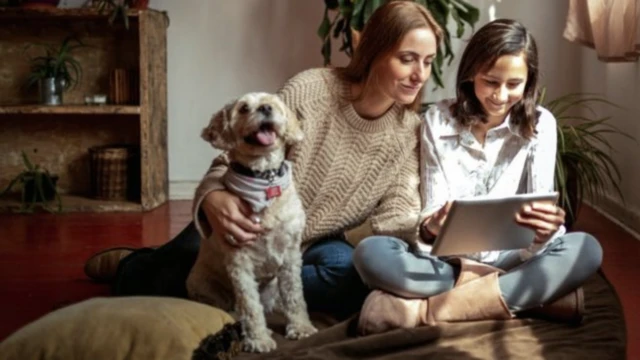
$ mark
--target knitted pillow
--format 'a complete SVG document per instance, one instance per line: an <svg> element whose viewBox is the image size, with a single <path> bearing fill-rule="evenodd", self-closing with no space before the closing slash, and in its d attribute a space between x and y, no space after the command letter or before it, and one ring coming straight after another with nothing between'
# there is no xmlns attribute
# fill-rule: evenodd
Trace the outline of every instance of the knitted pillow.
<svg viewBox="0 0 640 360"><path fill-rule="evenodd" d="M191 359L197 348L201 352L205 343L226 324L233 323L233 318L222 310L192 301L174 298L160 297L120 297L118 298L94 298L54 311L23 327L0 343L0 353L3 359L9 360L16 359L91 359L95 360L108 359L112 360L125 359Z"/></svg>

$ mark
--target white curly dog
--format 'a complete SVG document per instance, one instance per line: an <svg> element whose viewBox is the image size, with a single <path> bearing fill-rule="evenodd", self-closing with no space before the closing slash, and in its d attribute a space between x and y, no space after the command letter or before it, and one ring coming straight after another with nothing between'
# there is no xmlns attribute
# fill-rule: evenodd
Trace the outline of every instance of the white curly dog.
<svg viewBox="0 0 640 360"><path fill-rule="evenodd" d="M227 246L223 241L234 242L233 236L227 235L227 239L213 238L202 241L197 260L187 279L187 289L191 298L229 311L234 310L242 323L244 330L244 351L263 352L274 350L276 345L266 324L265 312L277 311L283 313L287 319L286 338L299 339L318 332L310 321L302 291L301 268L302 264L301 237L305 224L305 213L300 199L295 189L291 172L291 164L285 160L286 147L302 140L303 135L296 116L276 95L265 93L249 93L230 103L213 116L209 124L202 132L202 137L214 147L228 152L229 168L222 179L226 188L248 202L252 206L254 222L259 220L266 232L255 242L239 248Z"/></svg>

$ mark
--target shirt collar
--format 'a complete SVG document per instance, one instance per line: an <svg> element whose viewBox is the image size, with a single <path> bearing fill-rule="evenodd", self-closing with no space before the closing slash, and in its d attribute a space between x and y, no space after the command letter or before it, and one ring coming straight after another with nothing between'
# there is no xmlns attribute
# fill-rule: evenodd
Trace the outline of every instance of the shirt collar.
<svg viewBox="0 0 640 360"><path fill-rule="evenodd" d="M449 126L442 130L440 137L443 138L443 137L458 136L465 132L470 132L469 127L465 127L461 125L449 114L448 114L447 118ZM508 114L504 122L495 128L491 129L491 131L499 131L503 129L507 129L510 133L520 138L524 138L521 134L516 124L511 121L511 116L512 115Z"/></svg>

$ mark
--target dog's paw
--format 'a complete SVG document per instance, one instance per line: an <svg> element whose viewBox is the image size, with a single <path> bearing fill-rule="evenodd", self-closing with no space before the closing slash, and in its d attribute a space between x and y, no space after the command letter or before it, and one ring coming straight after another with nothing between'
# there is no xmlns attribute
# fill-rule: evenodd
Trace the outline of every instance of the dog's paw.
<svg viewBox="0 0 640 360"><path fill-rule="evenodd" d="M286 338L294 340L305 338L310 336L318 332L318 331L311 323L307 322L301 323L292 323L287 325L286 330Z"/></svg>
<svg viewBox="0 0 640 360"><path fill-rule="evenodd" d="M254 338L245 338L243 341L243 350L247 352L252 352L263 353L275 350L277 346L275 340L269 336Z"/></svg>

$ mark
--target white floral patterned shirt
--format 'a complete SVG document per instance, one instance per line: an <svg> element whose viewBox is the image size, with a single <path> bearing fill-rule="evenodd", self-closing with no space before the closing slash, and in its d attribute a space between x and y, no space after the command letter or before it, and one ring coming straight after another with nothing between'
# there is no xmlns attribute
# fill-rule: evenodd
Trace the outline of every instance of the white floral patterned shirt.
<svg viewBox="0 0 640 360"><path fill-rule="evenodd" d="M487 132L484 146L477 141L469 127L464 127L452 118L449 108L454 100L443 100L431 106L423 115L421 134L421 175L422 195L425 202L422 214L426 217L440 209L447 201L484 195L505 196L520 193L537 193L554 191L554 179L557 139L556 119L548 110L538 107L540 113L536 129L537 133L531 140L522 137L508 115L503 123ZM500 251L489 251L469 255L470 258L489 263L494 262L499 256ZM522 250L521 257L525 259L541 249L541 245ZM562 235L565 231L563 226L552 238Z"/></svg>

